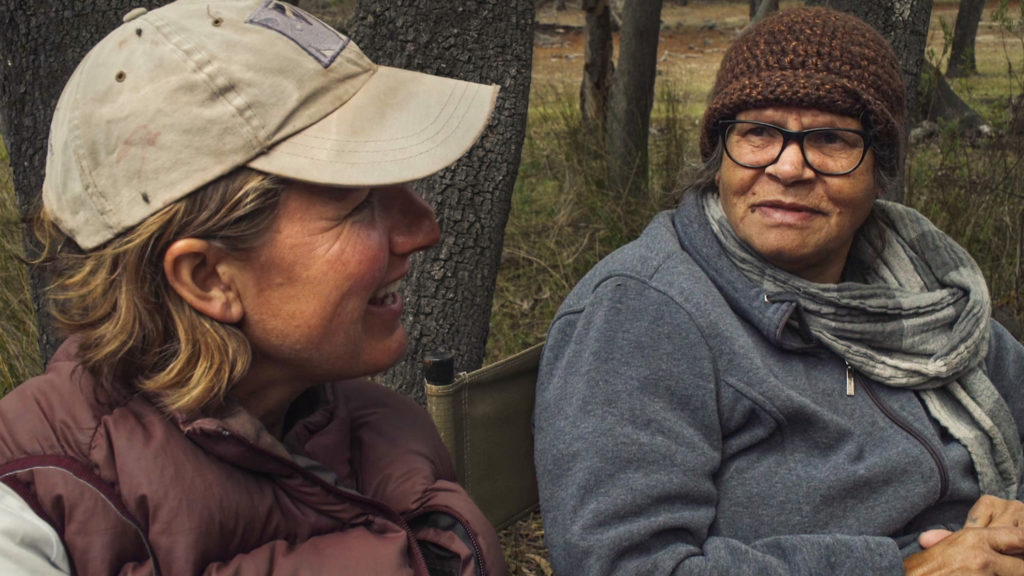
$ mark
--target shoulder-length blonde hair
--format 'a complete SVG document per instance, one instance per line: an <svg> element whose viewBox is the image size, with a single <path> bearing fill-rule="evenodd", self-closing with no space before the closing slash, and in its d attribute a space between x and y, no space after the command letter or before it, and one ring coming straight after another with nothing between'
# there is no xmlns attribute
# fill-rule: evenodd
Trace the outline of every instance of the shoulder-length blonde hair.
<svg viewBox="0 0 1024 576"><path fill-rule="evenodd" d="M175 202L105 244L83 253L60 231L44 209L37 220L36 235L43 244L43 260L53 264L53 278L47 294L56 326L66 335L78 336L79 361L96 380L100 390L115 398L127 391L148 393L163 410L195 415L221 403L232 386L247 372L252 357L249 342L238 328L218 322L193 309L172 289L164 273L163 260L167 248L177 240L190 237L209 240L228 252L243 252L258 245L275 216L283 183L271 176L242 167Z"/></svg>

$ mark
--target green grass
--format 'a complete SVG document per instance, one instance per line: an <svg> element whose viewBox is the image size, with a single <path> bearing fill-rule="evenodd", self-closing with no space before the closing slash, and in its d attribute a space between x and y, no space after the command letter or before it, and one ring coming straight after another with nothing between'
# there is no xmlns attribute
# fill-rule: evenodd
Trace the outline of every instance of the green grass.
<svg viewBox="0 0 1024 576"><path fill-rule="evenodd" d="M985 274L994 304L1009 307L1020 320L1024 311L1024 253L1024 163L1020 153L1024 140L1021 136L1001 134L992 139L973 143L963 140L947 127L937 140L915 148L911 155L911 187L906 201L929 217L936 225L954 238L974 256Z"/></svg>
<svg viewBox="0 0 1024 576"><path fill-rule="evenodd" d="M1024 15L1024 3L994 2L990 0L983 14L976 37L975 58L978 70L976 74L962 78L946 78L957 94L994 126L1003 128L1010 118L1010 99L1021 95L1024 90L1024 37L1021 26ZM929 33L927 58L941 70L945 69L949 56L958 2L937 2ZM948 11L938 12L944 3Z"/></svg>
<svg viewBox="0 0 1024 576"><path fill-rule="evenodd" d="M14 195L8 155L5 146L0 141L0 396L15 385L40 371L40 362L37 344L37 334L28 286L27 272L22 260L22 229Z"/></svg>
<svg viewBox="0 0 1024 576"><path fill-rule="evenodd" d="M667 85L659 91L652 117L650 152L652 167L650 193L639 195L612 194L604 190L605 166L600 134L582 121L576 90L548 85L534 91L529 114L526 139L509 222L506 228L504 252L494 299L487 361L492 361L540 341L559 304L579 278L603 256L637 236L656 212L672 207L679 201L678 187L688 166L690 135L679 111L678 91Z"/></svg>

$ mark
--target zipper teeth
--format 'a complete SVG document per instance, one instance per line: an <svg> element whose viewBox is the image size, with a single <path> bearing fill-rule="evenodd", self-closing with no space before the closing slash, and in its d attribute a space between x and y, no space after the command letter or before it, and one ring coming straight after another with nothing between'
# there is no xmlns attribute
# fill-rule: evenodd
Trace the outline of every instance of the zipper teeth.
<svg viewBox="0 0 1024 576"><path fill-rule="evenodd" d="M939 498L940 500L946 497L949 486L948 472L943 465L937 449L928 442L924 435L897 416L893 411L879 399L869 381L862 379L861 382L863 388L869 397L879 410L894 423L914 438L924 447L931 457L938 468L940 479L940 491Z"/></svg>
<svg viewBox="0 0 1024 576"><path fill-rule="evenodd" d="M436 511L448 514L455 518L463 528L467 535L472 545L474 554L478 562L478 569L477 573L481 576L486 576L488 572L482 550L477 539L473 533L469 528L469 524L465 517L453 510L443 507L429 507L422 510L428 512Z"/></svg>

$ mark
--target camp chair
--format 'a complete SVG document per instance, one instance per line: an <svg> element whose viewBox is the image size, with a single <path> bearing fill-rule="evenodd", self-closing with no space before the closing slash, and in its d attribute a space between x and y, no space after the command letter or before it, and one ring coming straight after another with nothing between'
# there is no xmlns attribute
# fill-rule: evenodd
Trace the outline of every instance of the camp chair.
<svg viewBox="0 0 1024 576"><path fill-rule="evenodd" d="M430 354L425 359L425 380L426 407L453 459L459 480L497 530L501 530L537 508L538 496L533 458L532 419L537 371L542 345L538 344L526 350L470 373L453 374L451 354Z"/></svg>

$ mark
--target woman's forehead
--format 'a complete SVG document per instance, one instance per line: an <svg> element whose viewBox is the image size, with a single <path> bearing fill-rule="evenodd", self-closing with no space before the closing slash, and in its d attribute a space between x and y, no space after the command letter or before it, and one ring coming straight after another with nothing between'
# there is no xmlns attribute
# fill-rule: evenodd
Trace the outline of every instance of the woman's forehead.
<svg viewBox="0 0 1024 576"><path fill-rule="evenodd" d="M845 128L862 129L862 123L858 118L817 109L797 107L777 106L744 110L736 115L737 120L752 120L773 123L787 123L794 122L804 126L825 126Z"/></svg>

